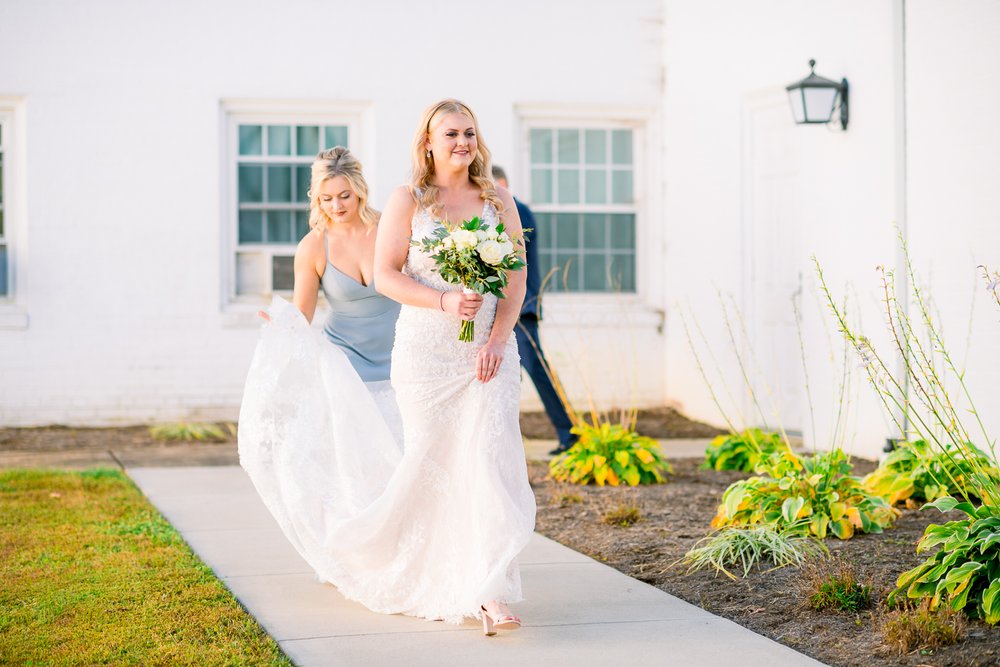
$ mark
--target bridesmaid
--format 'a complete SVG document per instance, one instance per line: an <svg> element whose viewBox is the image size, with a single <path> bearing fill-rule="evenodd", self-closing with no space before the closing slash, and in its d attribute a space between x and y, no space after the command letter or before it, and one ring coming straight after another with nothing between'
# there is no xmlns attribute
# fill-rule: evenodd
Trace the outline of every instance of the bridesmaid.
<svg viewBox="0 0 1000 667"><path fill-rule="evenodd" d="M394 330L400 307L398 303L379 294L375 289L373 264L377 225L380 214L369 206L367 184L362 174L361 164L347 148L338 146L320 153L312 165L310 191L310 232L299 242L294 259L294 304L311 323L314 315L320 286L331 309L322 330L328 340L343 349L359 376L366 382L388 381Z"/></svg>

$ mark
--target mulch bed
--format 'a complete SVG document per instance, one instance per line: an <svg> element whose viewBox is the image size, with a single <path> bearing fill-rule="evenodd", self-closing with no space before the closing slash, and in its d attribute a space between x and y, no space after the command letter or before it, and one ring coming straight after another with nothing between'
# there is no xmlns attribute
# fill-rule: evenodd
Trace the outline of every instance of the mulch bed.
<svg viewBox="0 0 1000 667"><path fill-rule="evenodd" d="M707 532L725 488L745 474L698 470L699 460L685 459L673 461L675 473L665 485L624 488L566 485L547 479L548 465L533 461L528 467L538 506L537 531L642 581L831 665L983 666L1000 664L1000 631L977 621L970 622L968 636L956 645L901 656L884 644L878 631L878 612L868 611L856 614L813 611L805 606L802 584L804 578L797 568L752 571L749 577L735 581L709 571L689 572L676 562ZM914 550L926 526L959 517L946 517L933 510L904 510L894 527L879 535L859 535L847 541L825 540L832 556L852 562L873 582L873 597L884 600L899 574L924 560ZM600 516L624 503L638 507L643 520L627 528L603 523ZM875 463L854 459L857 475L874 469Z"/></svg>

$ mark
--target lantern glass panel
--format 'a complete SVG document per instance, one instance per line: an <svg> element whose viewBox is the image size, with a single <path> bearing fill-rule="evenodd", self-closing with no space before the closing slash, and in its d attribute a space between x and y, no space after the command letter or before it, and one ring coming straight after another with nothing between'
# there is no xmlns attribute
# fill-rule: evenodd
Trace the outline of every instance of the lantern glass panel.
<svg viewBox="0 0 1000 667"><path fill-rule="evenodd" d="M839 92L836 88L805 88L803 91L805 99L805 106L807 117L807 122L813 122L824 123L829 121L832 115L837 96Z"/></svg>

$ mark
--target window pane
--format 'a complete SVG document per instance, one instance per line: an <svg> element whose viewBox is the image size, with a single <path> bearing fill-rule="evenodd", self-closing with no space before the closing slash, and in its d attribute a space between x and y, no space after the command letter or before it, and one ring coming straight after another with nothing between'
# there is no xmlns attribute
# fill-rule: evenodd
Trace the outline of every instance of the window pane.
<svg viewBox="0 0 1000 667"><path fill-rule="evenodd" d="M633 189L632 174L631 170L612 171L612 199L613 203L633 203Z"/></svg>
<svg viewBox="0 0 1000 667"><path fill-rule="evenodd" d="M585 130L585 150L586 162L589 164L605 164L607 161L607 132L604 130Z"/></svg>
<svg viewBox="0 0 1000 667"><path fill-rule="evenodd" d="M548 164L554 162L553 155L553 149L552 130L546 129L531 129L530 134L531 160L532 164Z"/></svg>
<svg viewBox="0 0 1000 667"><path fill-rule="evenodd" d="M531 182L532 186L531 199L531 203L538 204L552 203L553 199L552 194L552 177L553 173L551 169L532 169L532 175Z"/></svg>
<svg viewBox="0 0 1000 667"><path fill-rule="evenodd" d="M239 212L239 244L258 243L262 243L264 239L263 232L263 214L259 211L244 210Z"/></svg>
<svg viewBox="0 0 1000 667"><path fill-rule="evenodd" d="M272 282L273 290L292 290L294 281L294 259L290 256L276 256L272 258Z"/></svg>
<svg viewBox="0 0 1000 667"><path fill-rule="evenodd" d="M319 127L313 126L300 126L296 128L296 154L301 156L304 155L315 155L320 151L319 140Z"/></svg>
<svg viewBox="0 0 1000 667"><path fill-rule="evenodd" d="M240 165L238 169L238 194L240 203L253 202L259 202L263 201L263 168L258 165Z"/></svg>
<svg viewBox="0 0 1000 667"><path fill-rule="evenodd" d="M276 125L267 127L267 153L270 155L291 155L291 126Z"/></svg>
<svg viewBox="0 0 1000 667"><path fill-rule="evenodd" d="M296 181L295 184L295 201L309 203L308 192L310 187L311 169L310 165L300 165L295 168Z"/></svg>
<svg viewBox="0 0 1000 667"><path fill-rule="evenodd" d="M607 242L606 238L607 220L607 216L603 214L583 214L583 230L584 248L592 250L605 250Z"/></svg>
<svg viewBox="0 0 1000 667"><path fill-rule="evenodd" d="M267 265L268 259L266 255L259 253L238 253L236 265L237 283L236 294L264 294L268 292L267 281Z"/></svg>
<svg viewBox="0 0 1000 667"><path fill-rule="evenodd" d="M598 170L588 169L585 173L585 203L603 204L607 202L607 172L604 170Z"/></svg>
<svg viewBox="0 0 1000 667"><path fill-rule="evenodd" d="M8 270L7 249L6 245L0 245L0 295L6 296L8 293Z"/></svg>
<svg viewBox="0 0 1000 667"><path fill-rule="evenodd" d="M0 238L2 238L4 234L4 213L1 207L0 210Z"/></svg>
<svg viewBox="0 0 1000 667"><path fill-rule="evenodd" d="M348 147L348 132L346 126L327 126L325 129L325 137L324 148L330 148L337 146Z"/></svg>
<svg viewBox="0 0 1000 667"><path fill-rule="evenodd" d="M636 246L635 233L635 214L614 214L610 216L610 248L617 249L635 250Z"/></svg>
<svg viewBox="0 0 1000 667"><path fill-rule="evenodd" d="M548 252L539 252L539 274L542 284L541 290L543 294L547 292L561 290L561 280L558 273L555 269L555 262L553 254Z"/></svg>
<svg viewBox="0 0 1000 667"><path fill-rule="evenodd" d="M534 241L540 250L551 249L554 245L554 236L552 232L553 218L552 214L542 213L535 213L535 224Z"/></svg>
<svg viewBox="0 0 1000 667"><path fill-rule="evenodd" d="M614 291L629 292L635 292L635 259L633 255L612 255L610 259L610 275L612 283L611 287Z"/></svg>
<svg viewBox="0 0 1000 667"><path fill-rule="evenodd" d="M267 200L270 202L292 202L292 167L283 165L279 166L272 165L267 167L268 184L267 187Z"/></svg>
<svg viewBox="0 0 1000 667"><path fill-rule="evenodd" d="M4 154L0 153L0 204L4 203L3 202L3 194L4 196L3 187L3 155Z"/></svg>
<svg viewBox="0 0 1000 667"><path fill-rule="evenodd" d="M614 130L612 133L612 163L622 165L628 165L632 164L632 130Z"/></svg>
<svg viewBox="0 0 1000 667"><path fill-rule="evenodd" d="M558 280L561 290L578 291L580 288L579 271L580 265L578 254L565 254L561 253L556 256L556 264L559 269L559 273L553 276L553 280Z"/></svg>
<svg viewBox="0 0 1000 667"><path fill-rule="evenodd" d="M239 125L239 151L240 155L261 155L262 151L262 129L260 125Z"/></svg>
<svg viewBox="0 0 1000 667"><path fill-rule="evenodd" d="M558 161L561 163L575 164L580 162L580 132L577 130L558 130Z"/></svg>
<svg viewBox="0 0 1000 667"><path fill-rule="evenodd" d="M580 171L577 169L560 169L558 172L558 203L578 203L580 200Z"/></svg>
<svg viewBox="0 0 1000 667"><path fill-rule="evenodd" d="M309 211L305 210L300 210L295 212L295 226L296 224L295 236L296 240L302 239L310 230L308 221L309 215Z"/></svg>
<svg viewBox="0 0 1000 667"><path fill-rule="evenodd" d="M589 254L583 256L583 289L587 291L605 291L608 289L607 278L607 268L606 259L603 254Z"/></svg>
<svg viewBox="0 0 1000 667"><path fill-rule="evenodd" d="M266 215L267 226L266 224L267 234L266 239L268 243L293 243L293 223L291 211L268 211Z"/></svg>
<svg viewBox="0 0 1000 667"><path fill-rule="evenodd" d="M556 245L558 249L564 250L571 249L578 249L580 246L580 235L579 231L580 223L580 216L577 214L555 214Z"/></svg>

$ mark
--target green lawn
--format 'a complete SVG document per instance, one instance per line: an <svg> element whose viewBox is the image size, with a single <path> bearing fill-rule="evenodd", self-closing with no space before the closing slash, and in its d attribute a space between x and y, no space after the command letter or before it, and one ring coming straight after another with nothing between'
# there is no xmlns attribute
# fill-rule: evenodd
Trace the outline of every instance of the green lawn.
<svg viewBox="0 0 1000 667"><path fill-rule="evenodd" d="M0 471L0 664L39 665L99 664L174 665L292 665L274 642L238 603L121 471L101 469L82 472Z"/></svg>

